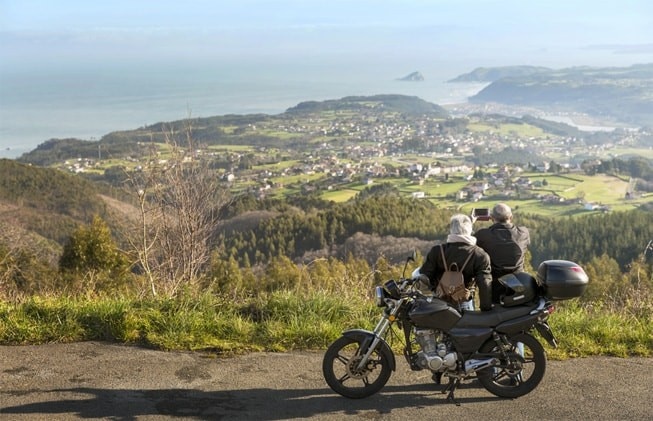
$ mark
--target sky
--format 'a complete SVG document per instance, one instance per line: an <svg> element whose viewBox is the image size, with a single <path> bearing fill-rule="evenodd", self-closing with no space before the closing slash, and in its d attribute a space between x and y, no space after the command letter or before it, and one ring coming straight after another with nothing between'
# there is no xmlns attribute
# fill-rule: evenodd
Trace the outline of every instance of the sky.
<svg viewBox="0 0 653 421"><path fill-rule="evenodd" d="M378 63L390 61L438 62L461 66L471 65L486 66L526 64L559 67L582 65L602 65L619 66L653 61L653 2L649 0L557 0L537 1L515 0L272 0L114 0L110 1L68 0L0 0L0 68L18 69L22 66L56 66L100 62L127 63L136 66L143 62L204 61L239 61L291 63L295 62L312 63L359 61Z"/></svg>

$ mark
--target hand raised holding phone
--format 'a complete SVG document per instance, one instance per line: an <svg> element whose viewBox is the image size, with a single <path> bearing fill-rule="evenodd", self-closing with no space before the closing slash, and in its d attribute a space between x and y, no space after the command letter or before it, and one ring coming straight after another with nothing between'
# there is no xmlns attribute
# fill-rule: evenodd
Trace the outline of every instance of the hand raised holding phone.
<svg viewBox="0 0 653 421"><path fill-rule="evenodd" d="M473 208L471 214L472 221L487 221L491 220L490 211L488 208Z"/></svg>

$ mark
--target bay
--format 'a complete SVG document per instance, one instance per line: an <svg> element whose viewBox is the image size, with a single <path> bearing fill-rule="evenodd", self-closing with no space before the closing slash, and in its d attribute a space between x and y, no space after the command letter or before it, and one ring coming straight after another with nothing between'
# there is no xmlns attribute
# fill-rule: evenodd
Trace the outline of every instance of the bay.
<svg viewBox="0 0 653 421"><path fill-rule="evenodd" d="M230 114L279 114L303 101L335 99L353 95L399 94L415 96L440 105L463 103L487 84L477 83L446 83L456 75L441 68L411 69L396 65L348 67L339 63L291 65L278 65L243 63L205 63L197 66L144 64L131 66L109 63L87 63L67 66L2 69L0 73L0 157L13 159L35 148L44 141L54 138L72 138L96 140L113 131L134 129L159 122L179 120L189 117L205 117ZM408 82L396 80L414 71L420 71L426 79L420 82Z"/></svg>

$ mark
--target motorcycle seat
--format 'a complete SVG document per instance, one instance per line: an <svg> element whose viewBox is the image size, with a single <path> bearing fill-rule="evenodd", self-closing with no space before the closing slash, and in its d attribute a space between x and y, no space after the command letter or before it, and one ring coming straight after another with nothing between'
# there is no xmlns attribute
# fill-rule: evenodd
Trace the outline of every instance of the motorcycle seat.
<svg viewBox="0 0 653 421"><path fill-rule="evenodd" d="M495 327L504 322L510 320L527 315L534 309L537 308L537 305L519 305L521 306L509 307L500 307L498 306L491 310L482 312L474 311L470 311L464 312L461 319L455 325L456 328L489 327Z"/></svg>

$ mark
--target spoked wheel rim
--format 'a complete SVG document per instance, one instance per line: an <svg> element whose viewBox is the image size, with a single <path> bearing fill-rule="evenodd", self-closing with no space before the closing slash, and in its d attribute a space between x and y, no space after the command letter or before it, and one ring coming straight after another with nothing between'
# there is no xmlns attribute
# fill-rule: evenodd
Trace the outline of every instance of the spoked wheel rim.
<svg viewBox="0 0 653 421"><path fill-rule="evenodd" d="M390 364L386 355L378 350L373 352L365 365L359 368L364 352L360 343L352 338L342 337L331 345L325 354L323 362L323 373L328 385L336 392L346 397L353 398L361 398L369 396L377 392L384 386L391 374Z"/></svg>
<svg viewBox="0 0 653 421"><path fill-rule="evenodd" d="M508 359L503 361L493 372L492 381L497 384L505 386L514 386L531 377L534 370L534 361L532 357L524 358L519 354L511 350L508 354Z"/></svg>
<svg viewBox="0 0 653 421"><path fill-rule="evenodd" d="M483 370L478 373L479 382L489 391L497 396L513 398L525 395L535 389L544 376L546 365L546 357L542 345L533 337L529 334L520 334L510 339L511 345L510 349L506 350L506 358L501 358L498 366ZM490 344L483 352L496 352L497 348Z"/></svg>
<svg viewBox="0 0 653 421"><path fill-rule="evenodd" d="M349 378L356 380L361 380L365 383L368 383L367 376L372 373L377 362L371 359L367 361L369 362L361 368L359 368L360 363L362 360L363 356L359 354L349 358L342 353L342 349L338 356L337 361L341 362L346 368L346 374L339 379L342 383ZM356 352L360 352L360 348L359 350Z"/></svg>

